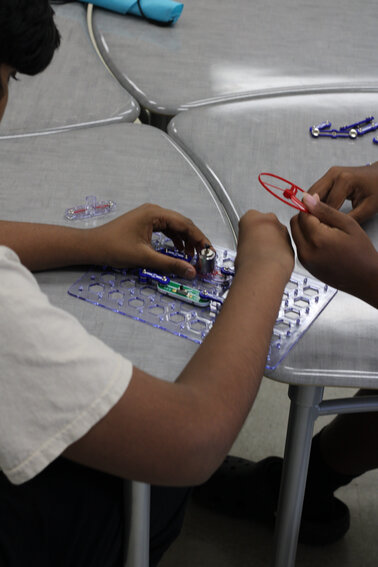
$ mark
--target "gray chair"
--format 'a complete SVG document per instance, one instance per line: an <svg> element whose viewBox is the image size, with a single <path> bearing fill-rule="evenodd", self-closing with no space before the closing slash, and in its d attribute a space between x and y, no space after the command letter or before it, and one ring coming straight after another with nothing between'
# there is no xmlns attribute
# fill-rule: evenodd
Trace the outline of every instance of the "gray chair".
<svg viewBox="0 0 378 567"><path fill-rule="evenodd" d="M369 85L376 90L378 83L373 71L376 63L374 50L370 43L375 31L376 6L372 0L365 2L363 11L356 2L339 0L300 4L292 0L274 0L269 2L244 0L229 2L191 0L186 2L180 18L173 27L158 27L137 17L120 15L98 8L94 10L93 29L100 52L119 81L136 99L154 124L165 126L167 118L183 111L222 102L296 91L325 92L346 86L356 89Z"/></svg>
<svg viewBox="0 0 378 567"><path fill-rule="evenodd" d="M19 84L10 83L11 94L8 106L0 127L0 137L12 136L45 131L66 129L125 121L132 122L139 116L139 107L134 98L123 89L98 58L88 36L86 21L86 11L83 4L75 3L54 7L57 25L62 36L62 42L49 67L41 74L34 77L23 75Z"/></svg>
<svg viewBox="0 0 378 567"><path fill-rule="evenodd" d="M229 249L234 248L234 237L227 217L218 204L207 181L188 157L166 134L152 127L132 124L113 125L99 128L79 129L40 136L0 139L0 146L3 158L7 164L7 175L12 181L10 190L2 195L2 220L44 222L64 225L69 223L64 217L65 209L83 202L87 194L96 195L99 200L116 200L117 208L111 216L76 222L75 226L82 228L96 226L145 202L151 202L180 211L204 229L214 243ZM150 373L172 381L178 375L197 348L196 344L150 326L76 299L67 294L67 290L85 272L85 267L73 267L69 269L40 272L35 276L52 303L75 315L90 332L130 359L137 366ZM148 567L149 537L149 485L135 482L125 485L125 498L131 518L130 530L127 535L127 550L126 567Z"/></svg>
<svg viewBox="0 0 378 567"><path fill-rule="evenodd" d="M368 93L335 93L314 96L302 94L222 105L189 111L176 116L170 124L168 132L191 157L211 183L218 198L225 208L236 232L238 217L249 208L255 208L264 212L274 211L285 225L296 212L275 199L260 186L257 178L259 173L265 171L278 174L306 189L332 165L364 165L377 159L377 148L372 142L374 132L355 140L347 139L311 138L308 127L329 119L336 127L356 121L374 113L376 97ZM378 396L323 401L324 387L337 387L378 389L377 345L378 341L378 310L353 297L339 292L275 371L266 373L272 379L288 385L291 403L284 462L284 470L278 515L275 551L273 563L274 567L290 567L294 566L311 441L315 419L319 416L340 413L378 411ZM378 216L363 225L374 244L378 246ZM297 269L304 271L298 264Z"/></svg>

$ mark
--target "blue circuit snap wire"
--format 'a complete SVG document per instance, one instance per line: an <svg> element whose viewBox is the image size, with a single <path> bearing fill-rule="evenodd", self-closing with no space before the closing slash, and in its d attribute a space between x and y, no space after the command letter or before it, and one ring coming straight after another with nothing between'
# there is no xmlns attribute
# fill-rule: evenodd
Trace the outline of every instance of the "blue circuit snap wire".
<svg viewBox="0 0 378 567"><path fill-rule="evenodd" d="M368 116L362 120L345 125L337 129L331 129L332 123L328 120L320 123L320 124L311 126L309 129L311 136L317 138L322 137L326 137L334 139L341 138L357 139L357 138L374 131L378 129L378 123L374 122L374 116ZM373 139L373 143L378 144L378 137Z"/></svg>

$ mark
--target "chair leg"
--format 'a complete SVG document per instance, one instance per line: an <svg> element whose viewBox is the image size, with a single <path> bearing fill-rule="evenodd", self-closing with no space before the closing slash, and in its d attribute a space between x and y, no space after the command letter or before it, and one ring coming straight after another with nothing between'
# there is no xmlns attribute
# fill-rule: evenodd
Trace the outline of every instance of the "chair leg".
<svg viewBox="0 0 378 567"><path fill-rule="evenodd" d="M129 528L129 533L125 535L127 544L126 549L125 567L149 567L149 561L150 520L150 485L144 483L132 481L131 486L131 498L125 498L126 506L131 506L131 510L126 510L126 515L130 517Z"/></svg>
<svg viewBox="0 0 378 567"><path fill-rule="evenodd" d="M318 415L318 406L322 400L323 394L323 387L315 386L289 386L289 395L291 403L286 442L276 526L274 550L273 567L293 567L295 562L298 538L308 467L314 423Z"/></svg>

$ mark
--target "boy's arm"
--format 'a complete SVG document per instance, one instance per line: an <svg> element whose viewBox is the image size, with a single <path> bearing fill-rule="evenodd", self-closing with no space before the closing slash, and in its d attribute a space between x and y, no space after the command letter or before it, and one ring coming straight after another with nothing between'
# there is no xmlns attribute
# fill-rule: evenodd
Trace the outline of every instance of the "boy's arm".
<svg viewBox="0 0 378 567"><path fill-rule="evenodd" d="M339 209L342 205L346 198L351 200L353 210L348 214L353 218L360 223L375 215L378 211L378 161L370 165L358 167L333 167L308 190L311 195L318 194L321 200L333 208Z"/></svg>
<svg viewBox="0 0 378 567"><path fill-rule="evenodd" d="M293 269L293 256L287 232L274 216L251 211L241 219L235 278L225 303L209 335L174 383L170 383L154 378L135 368L128 389L112 410L81 439L64 451L67 457L87 465L119 476L158 484L189 485L203 482L223 460L240 430L256 396L263 373L274 322L276 318L285 285Z"/></svg>
<svg viewBox="0 0 378 567"><path fill-rule="evenodd" d="M0 244L8 246L18 254L22 263L32 271L84 264L109 265L120 267L140 266L174 273L190 278L195 277L195 268L184 261L154 252L150 244L153 231L161 231L171 238L179 249L184 249L192 255L194 249L201 250L209 241L203 233L187 218L174 211L168 210L155 205L145 204L101 226L90 229L81 229L54 225L31 223L0 221Z"/></svg>
<svg viewBox="0 0 378 567"><path fill-rule="evenodd" d="M321 280L339 289L355 296L378 308L378 254L369 238L354 219L320 202L317 195L312 196L304 194L303 201L311 214L301 213L291 219L292 234L297 247L298 256L302 264L313 274Z"/></svg>

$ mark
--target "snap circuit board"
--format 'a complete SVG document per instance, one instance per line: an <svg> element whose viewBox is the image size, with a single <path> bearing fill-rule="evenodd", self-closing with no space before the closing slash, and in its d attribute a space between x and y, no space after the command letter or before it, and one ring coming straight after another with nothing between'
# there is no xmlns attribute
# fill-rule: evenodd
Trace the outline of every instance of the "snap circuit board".
<svg viewBox="0 0 378 567"><path fill-rule="evenodd" d="M146 269L136 269L94 268L83 275L68 291L70 295L120 314L148 324L181 337L200 343L204 340L212 327L226 297L233 280L235 252L215 246L216 256L209 273L198 274L194 280L187 280L174 276L156 273ZM298 341L333 297L337 290L315 279L293 272L284 292L279 311L273 330L266 366L266 370L274 370ZM197 264L197 258L188 258L174 248L171 240L159 233L154 233L152 244L155 249L162 253L185 259L193 264Z"/></svg>

